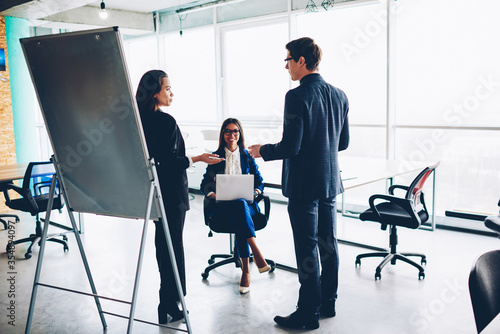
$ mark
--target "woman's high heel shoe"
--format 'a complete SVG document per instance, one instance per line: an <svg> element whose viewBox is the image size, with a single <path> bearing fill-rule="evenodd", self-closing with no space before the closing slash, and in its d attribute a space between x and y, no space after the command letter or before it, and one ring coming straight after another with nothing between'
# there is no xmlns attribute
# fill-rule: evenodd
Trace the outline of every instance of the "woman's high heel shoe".
<svg viewBox="0 0 500 334"><path fill-rule="evenodd" d="M249 292L250 292L250 283L249 285L250 279L250 274L249 272L247 273L242 273L242 277L240 281L239 290L240 294L245 294ZM248 286L243 286L243 277L246 275L248 275L248 282L247 280Z"/></svg>
<svg viewBox="0 0 500 334"><path fill-rule="evenodd" d="M250 292L250 287L245 287L240 285L239 288L240 295L241 294L245 294L249 292Z"/></svg>
<svg viewBox="0 0 500 334"><path fill-rule="evenodd" d="M271 270L271 267L270 266L266 264L264 267L262 267L258 268L259 272L259 273L263 273L267 272Z"/></svg>

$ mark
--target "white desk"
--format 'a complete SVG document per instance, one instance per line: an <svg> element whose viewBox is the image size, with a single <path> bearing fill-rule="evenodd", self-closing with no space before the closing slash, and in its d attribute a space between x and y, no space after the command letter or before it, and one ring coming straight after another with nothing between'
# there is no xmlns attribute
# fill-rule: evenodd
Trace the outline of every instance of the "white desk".
<svg viewBox="0 0 500 334"><path fill-rule="evenodd" d="M344 188L346 192L351 189L380 181L388 181L391 186L395 177L411 173L417 173L421 171L426 167L433 165L433 163L427 162L408 162L400 160L390 160L378 158L370 158L341 156L339 159L339 164L342 171L342 176ZM273 161L270 166L266 166L267 162L259 163L259 168L263 176L265 182L265 186L270 188L281 189L281 161ZM431 221L431 229L435 229L434 214L435 173L434 171L433 176L432 218ZM342 214L348 216L345 211L344 206L345 201L343 192L342 209Z"/></svg>
<svg viewBox="0 0 500 334"><path fill-rule="evenodd" d="M390 160L378 158L367 158L359 157L339 156L339 163L342 173L343 183L345 192L342 195L342 203L341 212L343 216L354 217L358 217L358 215L348 214L345 209L346 196L346 192L351 189L380 181L387 181L392 186L395 177L411 173L417 173L421 171L426 167L433 165L433 163L427 162L409 162L401 160ZM264 162L259 164L259 168L263 177L265 182L265 186L270 188L281 189L281 161L275 161L268 163ZM435 230L435 171L433 177L431 211L431 218L430 227L424 226L420 228ZM378 251L386 251L386 249L369 245L338 239L339 242L370 249Z"/></svg>

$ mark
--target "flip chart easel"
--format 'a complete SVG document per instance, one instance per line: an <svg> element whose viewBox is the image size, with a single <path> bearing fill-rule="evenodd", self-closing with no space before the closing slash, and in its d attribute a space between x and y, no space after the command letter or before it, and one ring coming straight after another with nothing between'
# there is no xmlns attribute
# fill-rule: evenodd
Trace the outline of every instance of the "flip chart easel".
<svg viewBox="0 0 500 334"><path fill-rule="evenodd" d="M168 249L172 263L177 288L184 313L187 330L171 327L176 330L192 332L177 268L169 231L166 225L166 216L154 161L149 156L135 100L132 93L118 27L20 39L54 153L52 159L56 172L52 181L48 207L52 206L57 181L68 210L69 216L92 293L88 293L42 283L39 280L42 267L48 224L44 225L25 332L30 333L37 293L40 286L93 296L103 327L107 328L104 313L129 319L127 333L131 333L134 321L148 322L134 318L138 290L148 223L150 219L162 218ZM128 218L144 219L144 223L131 302L98 295L77 227L73 212L88 213ZM131 305L128 317L103 311L100 302L101 298ZM45 222L50 221L50 210L47 210Z"/></svg>

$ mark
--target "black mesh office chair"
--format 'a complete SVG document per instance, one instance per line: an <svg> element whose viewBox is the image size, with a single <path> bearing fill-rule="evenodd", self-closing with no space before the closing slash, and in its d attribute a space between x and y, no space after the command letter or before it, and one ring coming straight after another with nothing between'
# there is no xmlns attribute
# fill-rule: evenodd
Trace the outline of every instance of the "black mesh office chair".
<svg viewBox="0 0 500 334"><path fill-rule="evenodd" d="M496 215L488 216L484 221L484 225L488 228L498 233L500 238L500 213ZM498 205L500 208L500 201L499 199Z"/></svg>
<svg viewBox="0 0 500 334"><path fill-rule="evenodd" d="M422 265L426 263L426 255L415 253L398 253L396 247L398 242L397 237L397 226L402 226L408 228L415 229L428 220L429 216L424 200L424 195L422 191L423 186L426 180L439 164L439 162L434 165L426 168L413 180L410 186L394 185L387 189L390 195L380 194L372 195L369 200L370 209L367 210L360 214L360 219L364 221L374 221L381 224L381 229L386 230L390 225L390 251L360 254L356 258L355 265L361 265L361 259L367 257L383 257L383 260L376 269L375 275L375 279L381 279L381 271L387 263L396 264L396 260L401 260L419 269L419 279L425 278L424 268L420 265L408 258L408 256L413 256L420 257ZM394 196L394 189L402 189L407 192L404 198ZM374 204L378 200L383 200L383 203Z"/></svg>
<svg viewBox="0 0 500 334"><path fill-rule="evenodd" d="M208 261L209 265L202 274L203 279L207 279L211 270L226 264L234 263L236 267L241 268L241 261L237 255L236 246L235 246L233 234L235 231L231 230L226 224L218 224L216 220L209 216L210 209L215 203L214 199L205 197L204 200L204 208L203 206L204 214L205 224L210 227L209 237L212 237L212 231L219 233L230 233L230 254L213 254ZM257 203L264 199L264 213L261 212L256 214L252 219L254 223L255 231L261 230L266 226L269 219L270 211L270 200L268 196L261 194L255 200ZM266 261L271 268L272 273L275 269L275 262L266 258ZM216 263L215 262L215 258L221 258L224 259Z"/></svg>
<svg viewBox="0 0 500 334"><path fill-rule="evenodd" d="M34 182L32 186L32 174L34 167L40 165L50 164L53 162L47 161L45 162L30 162L25 173L21 187L11 184L7 184L4 190L4 195L6 200L5 204L11 209L25 212L29 212L32 216L36 216L36 222L35 233L26 238L20 239L8 244L6 249L8 253L12 251L13 244L18 244L26 242L32 242L25 254L26 259L31 258L33 245L39 243L42 235L42 230L41 219L39 214L47 211L48 201L49 197L47 189L50 189L50 181ZM69 250L67 242L67 237L61 233L56 234L51 234L47 236L47 241L57 242L63 245L63 251ZM64 204L60 195L58 186L53 201L53 209L61 210ZM21 196L17 199L11 199L8 193L10 188ZM62 225L53 222L49 222L50 224L66 230L73 230ZM58 238L61 235L62 240Z"/></svg>
<svg viewBox="0 0 500 334"><path fill-rule="evenodd" d="M500 250L494 250L481 255L474 264L469 275L469 289L477 331L481 332L500 312Z"/></svg>

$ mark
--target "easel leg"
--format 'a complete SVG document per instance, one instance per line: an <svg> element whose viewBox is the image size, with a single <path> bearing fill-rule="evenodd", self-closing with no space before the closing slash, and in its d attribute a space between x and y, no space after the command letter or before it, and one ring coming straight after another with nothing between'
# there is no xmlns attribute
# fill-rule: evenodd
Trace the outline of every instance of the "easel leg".
<svg viewBox="0 0 500 334"><path fill-rule="evenodd" d="M32 291L29 310L28 315L25 331L26 334L30 333L31 326L36 299L40 274L42 265L45 246L49 224L51 210L48 208L52 208L56 182L56 177L55 174L52 178L50 192L44 225L41 239L39 252Z"/></svg>
<svg viewBox="0 0 500 334"><path fill-rule="evenodd" d="M134 320L136 302L139 285L144 251L145 244L147 233L148 222L149 222L152 205L154 192L154 186L152 182L151 184L149 194L142 235L140 247L136 272L133 292L130 311L129 318L127 333L132 333L133 322Z"/></svg>
<svg viewBox="0 0 500 334"><path fill-rule="evenodd" d="M51 209L53 205L53 200L55 192L57 176L57 171L52 180L51 187L43 230L40 244L40 248L35 275L28 316L25 332L26 334L30 333L34 310L40 275L44 253L50 219ZM84 250L83 246L72 211L68 210L69 217L72 225L73 230L80 252L93 294L97 295L97 293ZM94 297L104 330L107 326L99 299L96 295ZM61 194L64 196L64 200L68 203L65 193L61 190Z"/></svg>

